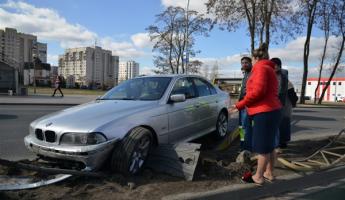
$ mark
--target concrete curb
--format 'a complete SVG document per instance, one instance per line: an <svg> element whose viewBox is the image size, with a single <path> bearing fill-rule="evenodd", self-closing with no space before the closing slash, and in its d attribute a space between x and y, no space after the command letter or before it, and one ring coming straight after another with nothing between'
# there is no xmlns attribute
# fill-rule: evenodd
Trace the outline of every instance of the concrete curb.
<svg viewBox="0 0 345 200"><path fill-rule="evenodd" d="M296 108L345 108L345 104L341 105L323 105L307 104L297 104Z"/></svg>
<svg viewBox="0 0 345 200"><path fill-rule="evenodd" d="M246 199L246 200L263 198L265 197L277 195L288 192L296 191L301 189L318 185L328 184L334 181L339 180L345 178L345 166L341 166L325 171L313 172L302 174L293 174L277 177L277 181L271 184L268 183L261 187L259 187L253 184L237 184L225 187L210 191L205 192L189 193L184 193L175 195L171 195L161 198L165 200L190 199L202 199L217 200L228 199L237 200Z"/></svg>

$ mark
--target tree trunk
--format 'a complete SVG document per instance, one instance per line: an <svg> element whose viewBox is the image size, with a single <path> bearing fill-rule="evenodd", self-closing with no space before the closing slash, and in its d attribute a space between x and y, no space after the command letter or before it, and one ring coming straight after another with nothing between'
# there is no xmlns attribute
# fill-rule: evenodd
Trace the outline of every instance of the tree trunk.
<svg viewBox="0 0 345 200"><path fill-rule="evenodd" d="M309 8L308 6L308 20L307 33L306 40L304 46L303 58L304 62L304 68L302 81L302 85L300 99L300 103L303 104L305 103L305 94L306 84L308 73L308 60L309 56L310 40L312 30L314 22L315 15L316 5L318 1L316 0L314 0L312 6L311 4Z"/></svg>
<svg viewBox="0 0 345 200"><path fill-rule="evenodd" d="M275 2L275 0L271 0L269 4L268 1L270 0L266 0L266 7L265 5L266 12L265 27L266 33L265 38L267 46L269 49L270 39L270 32L271 18Z"/></svg>
<svg viewBox="0 0 345 200"><path fill-rule="evenodd" d="M256 2L257 1L253 0L250 1L252 5L252 15L250 14L249 9L247 4L247 0L242 0L244 6L247 19L248 23L249 30L251 39L251 53L252 55L255 48L254 46L255 44L255 14L256 16L255 10L255 6Z"/></svg>
<svg viewBox="0 0 345 200"><path fill-rule="evenodd" d="M326 53L327 47L329 36L326 32L325 34L325 42L322 55L320 66L318 80L316 88L314 92L314 104L316 104L317 99L316 101L317 92L319 89L320 82L323 68L323 65Z"/></svg>
<svg viewBox="0 0 345 200"><path fill-rule="evenodd" d="M330 83L332 80L339 65L342 55L344 48L345 39L345 35L343 33L341 45L337 58L336 62L334 66L331 74L327 82L326 87L323 88L321 96L318 102L318 104L321 104L326 91L327 91L328 87L329 87Z"/></svg>

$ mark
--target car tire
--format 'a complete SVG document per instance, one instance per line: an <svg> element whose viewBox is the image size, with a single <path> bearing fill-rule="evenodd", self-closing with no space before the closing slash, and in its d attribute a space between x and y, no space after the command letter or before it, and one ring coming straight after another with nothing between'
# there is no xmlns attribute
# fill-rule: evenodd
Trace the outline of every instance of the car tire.
<svg viewBox="0 0 345 200"><path fill-rule="evenodd" d="M149 130L142 127L137 127L130 131L130 133L114 148L113 153L111 159L111 171L119 172L125 175L133 175L138 174L142 170L151 148L153 143L152 134Z"/></svg>
<svg viewBox="0 0 345 200"><path fill-rule="evenodd" d="M216 130L214 136L215 134L216 139L222 139L226 136L228 128L228 117L225 112L226 111L222 111L218 116L216 126Z"/></svg>

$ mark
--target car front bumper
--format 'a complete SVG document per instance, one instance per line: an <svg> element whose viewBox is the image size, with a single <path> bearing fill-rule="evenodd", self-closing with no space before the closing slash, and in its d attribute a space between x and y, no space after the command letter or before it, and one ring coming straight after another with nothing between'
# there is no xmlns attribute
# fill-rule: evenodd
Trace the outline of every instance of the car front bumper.
<svg viewBox="0 0 345 200"><path fill-rule="evenodd" d="M70 146L52 145L48 143L39 141L35 138L28 134L24 139L25 146L32 152L37 155L55 159L70 161L75 162L82 162L85 166L85 170L94 170L98 169L102 166L104 162L109 156L116 143L120 140L116 139L112 140L99 144L95 145L81 146Z"/></svg>

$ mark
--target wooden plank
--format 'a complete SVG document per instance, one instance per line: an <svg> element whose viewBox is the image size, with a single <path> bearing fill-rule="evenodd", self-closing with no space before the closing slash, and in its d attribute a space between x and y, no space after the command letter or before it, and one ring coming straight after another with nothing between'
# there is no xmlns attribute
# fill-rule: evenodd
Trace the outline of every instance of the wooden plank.
<svg viewBox="0 0 345 200"><path fill-rule="evenodd" d="M308 159L310 160L306 160L309 162L321 165L321 166L326 165L328 164L315 160Z"/></svg>
<svg viewBox="0 0 345 200"><path fill-rule="evenodd" d="M323 152L324 153L338 157L342 157L344 155L342 155L328 151L324 150L322 150Z"/></svg>
<svg viewBox="0 0 345 200"><path fill-rule="evenodd" d="M200 149L201 144L189 143L182 143L178 144L164 144L160 145L151 152L148 159L146 166L160 172L167 173L171 175L184 178L189 181L193 181L194 172L197 165L200 153L199 149Z"/></svg>
<svg viewBox="0 0 345 200"><path fill-rule="evenodd" d="M312 168L312 166L308 165L308 164L296 161L291 162L296 165L297 165L307 168Z"/></svg>
<svg viewBox="0 0 345 200"><path fill-rule="evenodd" d="M323 158L327 164L328 165L330 165L330 162L329 161L322 151L320 151L321 154Z"/></svg>

